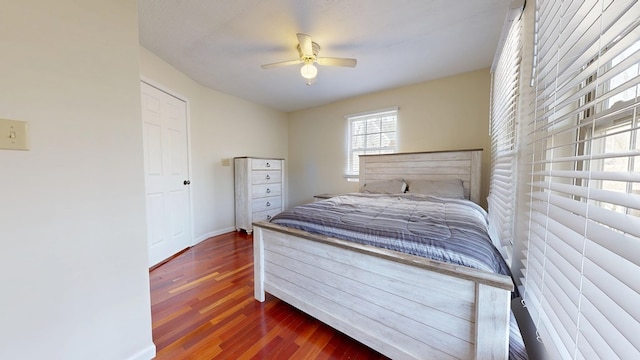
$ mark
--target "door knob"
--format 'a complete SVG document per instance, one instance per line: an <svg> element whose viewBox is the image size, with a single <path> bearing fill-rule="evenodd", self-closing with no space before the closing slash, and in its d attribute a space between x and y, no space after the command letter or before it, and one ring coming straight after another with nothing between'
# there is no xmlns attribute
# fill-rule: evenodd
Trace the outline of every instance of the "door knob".
<svg viewBox="0 0 640 360"><path fill-rule="evenodd" d="M184 180L183 183L185 185L190 185L190 180Z"/></svg>

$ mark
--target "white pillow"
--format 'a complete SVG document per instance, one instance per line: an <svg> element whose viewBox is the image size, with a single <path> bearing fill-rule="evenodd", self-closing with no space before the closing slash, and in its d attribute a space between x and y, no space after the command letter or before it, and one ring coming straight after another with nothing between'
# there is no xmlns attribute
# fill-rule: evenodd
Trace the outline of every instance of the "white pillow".
<svg viewBox="0 0 640 360"><path fill-rule="evenodd" d="M427 195L431 195L439 197L450 198L465 199L463 183L460 179L452 179L448 180L408 180L408 193L417 193Z"/></svg>
<svg viewBox="0 0 640 360"><path fill-rule="evenodd" d="M395 194L402 193L406 192L407 184L402 179L396 179L392 180L386 180L370 182L366 183L361 190L361 192L366 193Z"/></svg>

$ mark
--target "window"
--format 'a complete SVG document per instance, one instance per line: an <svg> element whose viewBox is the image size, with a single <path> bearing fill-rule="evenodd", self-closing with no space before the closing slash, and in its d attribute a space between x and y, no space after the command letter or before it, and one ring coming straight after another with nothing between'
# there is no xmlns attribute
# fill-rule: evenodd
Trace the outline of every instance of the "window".
<svg viewBox="0 0 640 360"><path fill-rule="evenodd" d="M640 282L636 279L640 269L640 172L640 149L638 145L640 108L638 95L640 51L636 44L640 41L640 2L628 0L606 1L594 0L572 1L538 0L535 5L537 40L534 87L526 95L527 111L520 111L519 138L518 190L526 193L524 201L518 203L517 237L525 242L522 276L524 299L549 354L552 359L623 359L636 357L640 350L640 313L636 306L640 301Z"/></svg>
<svg viewBox="0 0 640 360"><path fill-rule="evenodd" d="M621 120L619 125L611 125L595 131L589 142L592 154L599 155L591 161L590 167L597 174L602 174L598 176L592 177L590 186L595 189L619 193L640 195L640 183L631 181L622 175L626 173L633 173L640 174L640 158L635 157L617 156L616 155L640 150L640 143L637 136L639 126L635 118ZM640 216L640 210L626 205L622 202L618 202L606 199L592 200L591 203L605 209L631 215Z"/></svg>
<svg viewBox="0 0 640 360"><path fill-rule="evenodd" d="M639 57L638 53L640 49L640 40L632 45L621 53L613 58L609 66L609 69L619 68L624 70L612 77L609 81L605 82L607 91L613 94L606 102L606 108L610 108L615 106L619 106L640 96L640 85L629 86L629 82L633 82L640 74L640 60L633 60ZM632 63L629 67L623 65Z"/></svg>
<svg viewBox="0 0 640 360"><path fill-rule="evenodd" d="M515 179L516 169L516 121L520 72L521 24L519 17L521 8L512 15L516 17L512 20L502 51L495 67L492 71L491 88L490 130L491 142L491 169L490 190L488 198L488 218L490 234L494 243L501 251L506 260L510 262L513 242L513 230L516 187Z"/></svg>
<svg viewBox="0 0 640 360"><path fill-rule="evenodd" d="M349 126L348 167L346 177L357 178L359 173L359 155L380 154L387 154L397 152L397 108L394 108L370 113L345 116L348 120Z"/></svg>
<svg viewBox="0 0 640 360"><path fill-rule="evenodd" d="M583 184L606 194L619 193L640 195L640 184L629 179L625 174L637 173L640 169L637 157L624 155L640 150L640 141L637 136L639 127L637 115L633 107L640 95L640 85L636 85L639 77L640 59L634 60L633 56L640 51L640 40L636 42L618 54L600 70L603 74L611 73L608 80L603 81L598 93L602 95L603 100L591 107L583 118L586 128L580 131L584 145L579 148L578 155L591 154L591 158L583 161L580 167L590 168L592 172L591 179L583 179ZM622 202L599 198L601 199L591 199L590 204L609 210L630 215L640 216L640 210L627 206ZM593 90L584 102L588 103L590 97L595 97L597 91ZM610 49L615 53L616 47ZM587 115L593 113L592 117Z"/></svg>

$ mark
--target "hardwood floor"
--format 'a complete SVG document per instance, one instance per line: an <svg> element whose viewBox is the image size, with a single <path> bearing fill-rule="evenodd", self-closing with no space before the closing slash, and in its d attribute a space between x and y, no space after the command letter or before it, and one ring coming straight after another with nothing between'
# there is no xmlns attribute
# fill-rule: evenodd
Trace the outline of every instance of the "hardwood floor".
<svg viewBox="0 0 640 360"><path fill-rule="evenodd" d="M263 304L253 299L253 259L252 236L234 232L205 240L150 272L153 331L153 339L157 349L157 359L388 359L382 355L281 301L269 295Z"/></svg>

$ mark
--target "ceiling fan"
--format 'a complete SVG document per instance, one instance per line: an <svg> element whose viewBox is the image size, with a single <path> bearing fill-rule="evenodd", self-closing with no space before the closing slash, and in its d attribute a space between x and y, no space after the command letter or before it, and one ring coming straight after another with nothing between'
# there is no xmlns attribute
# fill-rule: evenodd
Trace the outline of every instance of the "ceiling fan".
<svg viewBox="0 0 640 360"><path fill-rule="evenodd" d="M310 36L306 34L298 33L297 36L299 43L297 47L300 59L286 61L260 65L264 69L268 69L281 66L304 64L299 71L304 79L305 78L307 85L311 85L317 74L317 69L314 65L314 63L325 66L332 66L355 67L357 63L357 59L328 57L318 57L318 54L320 47L317 43L312 41Z"/></svg>

